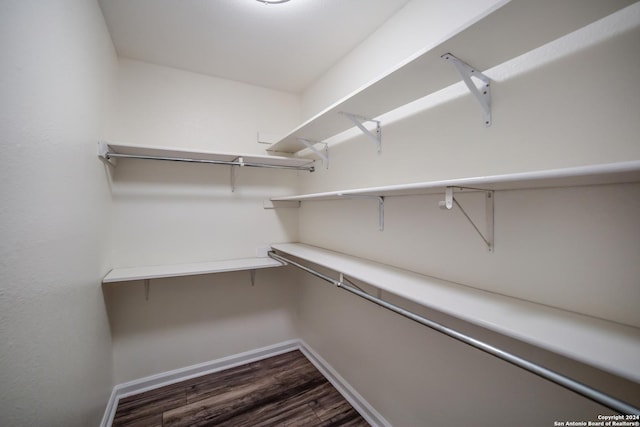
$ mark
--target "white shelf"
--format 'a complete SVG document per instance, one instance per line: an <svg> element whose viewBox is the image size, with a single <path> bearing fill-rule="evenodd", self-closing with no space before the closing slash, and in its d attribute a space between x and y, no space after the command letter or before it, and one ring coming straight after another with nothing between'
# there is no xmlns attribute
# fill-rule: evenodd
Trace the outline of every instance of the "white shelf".
<svg viewBox="0 0 640 427"><path fill-rule="evenodd" d="M339 112L345 112L373 119L385 113L444 88L461 80L460 76L451 64L440 57L448 52L480 70L487 70L581 28L634 2L626 0L609 1L593 0L537 0L514 0L503 2L494 10L479 15L447 37L426 46L423 50L383 75L330 106L292 131L281 140L270 146L269 151L287 153L294 153L306 148L298 139L302 138L313 141L320 141L353 127L353 123Z"/></svg>
<svg viewBox="0 0 640 427"><path fill-rule="evenodd" d="M401 196L443 193L447 187L455 187L472 188L482 190L504 190L561 187L640 182L640 160L633 161L538 171L445 180L345 190L271 198L272 201L298 201L327 200L345 198L352 196Z"/></svg>
<svg viewBox="0 0 640 427"><path fill-rule="evenodd" d="M172 149L152 147L106 142L101 142L99 145L99 155L104 158L107 153L147 157L175 158L214 161L233 162L240 158L246 163L255 163L270 166L299 167L312 166L313 161L309 159L266 155L258 155L198 150Z"/></svg>
<svg viewBox="0 0 640 427"><path fill-rule="evenodd" d="M272 244L273 249L344 274L349 278L356 279L414 302L497 332L569 357L635 381L640 381L640 329L611 322L481 290L404 270L367 260L303 244Z"/></svg>
<svg viewBox="0 0 640 427"><path fill-rule="evenodd" d="M281 263L270 258L258 257L254 258L248 258L216 261L197 263L193 263L170 265L149 266L126 268L117 268L110 271L103 279L103 283L111 283L174 277L178 277L196 275L268 268L281 266Z"/></svg>

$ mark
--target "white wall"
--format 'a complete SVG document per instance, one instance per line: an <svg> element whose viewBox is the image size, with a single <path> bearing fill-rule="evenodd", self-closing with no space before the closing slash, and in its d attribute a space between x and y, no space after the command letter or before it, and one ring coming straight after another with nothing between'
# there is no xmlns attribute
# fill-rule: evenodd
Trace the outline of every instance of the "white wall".
<svg viewBox="0 0 640 427"><path fill-rule="evenodd" d="M640 4L636 4L603 23L599 23L547 49L493 71L493 125L485 129L475 99L457 87L448 89L383 123L383 150L379 156L370 141L355 131L330 139L331 166L303 179L303 193L640 159L638 112L640 108L640 88L635 82L640 60L636 50L640 39ZM439 196L386 198L385 203L385 231L377 231L377 204L367 199L303 203L300 213L300 241L484 289L639 327L640 266L640 184L499 192L495 196L495 252L490 254L461 213L438 210ZM394 425L552 425L554 420L589 420L607 411L524 373L374 307L368 306L315 280L301 277L300 324L303 338L329 362ZM578 372L584 381L637 403L640 385L619 379L597 380L604 374L593 370L582 371L575 362L554 362L554 355L539 353L543 365L559 365L564 373ZM482 202L470 194L459 198L474 217L484 224ZM513 349L527 358L536 350L512 343ZM447 324L458 325L462 322L445 318ZM474 330L474 335L482 337L486 332Z"/></svg>
<svg viewBox="0 0 640 427"><path fill-rule="evenodd" d="M97 3L92 1L7 1L0 2L0 42L2 57L0 76L0 184L2 199L0 210L0 398L0 425L87 426L99 423L112 386L111 340L100 280L107 271L110 200L108 181L102 163L97 160L95 144L103 133L116 71L116 56Z"/></svg>
<svg viewBox="0 0 640 427"><path fill-rule="evenodd" d="M251 154L263 154L267 145L257 144L257 133L284 134L297 125L300 119L300 97L291 94L232 81L150 64L120 57L116 108L112 116L112 124L108 138L112 140L141 145L227 151Z"/></svg>
<svg viewBox="0 0 640 427"><path fill-rule="evenodd" d="M640 316L634 306L640 299L638 256L640 252L640 229L634 220L639 217L638 184L583 188L497 192L495 199L496 253L490 254L483 250L483 243L460 213L437 210L438 196L387 199L385 206L385 233L376 232L377 211L373 202L364 200L305 204L301 211L300 240L493 291L640 327ZM640 34L640 9L637 5L617 14L611 21L629 28L619 34L612 26L595 23L594 28L616 31L613 36L601 38L550 62L525 69L493 84L494 125L486 129L480 119L480 110L470 95L448 99L383 127L383 152L379 156L365 136L357 135L331 147L331 167L305 177L305 190L310 192L545 169L640 159L640 146L637 142L640 126L634 115L640 108L640 89L634 83L634 72L640 65L640 57L635 53ZM462 195L460 199L484 223L481 199ZM347 229L360 238L343 239ZM332 228L320 226L331 222ZM400 248L389 253L386 248Z"/></svg>
<svg viewBox="0 0 640 427"><path fill-rule="evenodd" d="M302 272L297 282L301 287L300 322L303 339L316 350L378 411L395 427L430 426L548 426L557 421L575 421L597 420L598 414L611 414L612 411L538 377L354 296ZM640 385L624 380L476 327L385 293L383 299L555 370L636 405L640 404ZM366 291L375 295L375 290L359 282Z"/></svg>
<svg viewBox="0 0 640 427"><path fill-rule="evenodd" d="M280 272L275 269L265 269L256 271L255 286L251 285L249 271L155 280L151 281L149 299L145 300L144 287L142 282L114 284L105 287L105 292L114 344L114 382L118 384L150 375L200 363L293 339L298 337L296 308L298 290L295 282L287 279L286 272Z"/></svg>
<svg viewBox="0 0 640 427"><path fill-rule="evenodd" d="M303 92L302 114L305 119L313 116L342 98L384 75L420 51L428 47L437 45L441 40L445 40L466 24L486 14L495 7L504 3L504 0L477 0L472 2L465 0L434 1L430 0L412 0L346 56L339 61Z"/></svg>
<svg viewBox="0 0 640 427"><path fill-rule="evenodd" d="M298 214L296 209L264 210L263 201L275 194L294 194L297 190L297 181L304 172L249 168L236 169L236 191L230 189L230 167L120 159L112 174L112 260L115 267L167 264L254 257L257 249L273 242L298 240ZM258 271L256 287L250 287L248 272L159 280L152 280L149 301L145 301L142 281L105 286L113 338L115 379L118 383L295 338L295 288L274 271ZM125 59L120 59L117 98L108 139L124 143L229 152L264 154L265 146L257 143L256 132L283 132L295 126L299 118L299 98L293 95L225 80Z"/></svg>

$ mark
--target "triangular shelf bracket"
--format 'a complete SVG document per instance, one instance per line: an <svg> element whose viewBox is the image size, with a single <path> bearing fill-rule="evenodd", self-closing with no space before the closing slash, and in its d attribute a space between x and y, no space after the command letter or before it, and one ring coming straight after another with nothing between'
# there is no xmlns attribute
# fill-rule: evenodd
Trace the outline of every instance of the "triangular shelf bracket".
<svg viewBox="0 0 640 427"><path fill-rule="evenodd" d="M98 150L97 154L101 161L102 161L106 164L111 167L114 167L116 164L116 159L110 158L109 155L109 147L107 143L103 141L99 141L98 144Z"/></svg>
<svg viewBox="0 0 640 427"><path fill-rule="evenodd" d="M346 194L338 193L337 196L352 199L359 199L357 198L366 199L375 199L378 203L378 228L380 232L384 231L384 203L385 199L383 196L369 195L364 195Z"/></svg>
<svg viewBox="0 0 640 427"><path fill-rule="evenodd" d="M235 168L244 166L244 158L241 156L234 158L232 162L236 162L239 164L237 165L231 165L230 168L230 182L231 192L235 192L236 186L236 177Z"/></svg>
<svg viewBox="0 0 640 427"><path fill-rule="evenodd" d="M382 153L381 152L381 126L380 121L368 118L354 114L342 111L338 113L343 115L353 122L366 136L376 144L378 154ZM372 122L376 124L375 132L370 131L363 124L367 122Z"/></svg>
<svg viewBox="0 0 640 427"><path fill-rule="evenodd" d="M329 153L328 144L321 141L316 141L304 138L298 138L298 141L304 145L307 148L320 157L325 165L326 169L329 169ZM324 150L322 151L315 148L315 144L324 144Z"/></svg>
<svg viewBox="0 0 640 427"><path fill-rule="evenodd" d="M486 245L489 252L493 252L494 248L494 190L479 190L474 188L454 187L446 187L445 192L445 199L439 202L440 209L452 210L454 206L457 206L484 242ZM483 234L478 227L455 197L454 192L455 188L463 190L482 191L485 193L486 222L486 232Z"/></svg>
<svg viewBox="0 0 640 427"><path fill-rule="evenodd" d="M450 53L442 55L442 58L452 63L461 76L465 84L477 100L483 110L484 116L484 122L486 127L490 126L492 121L491 112L491 102L490 79L481 72L453 55ZM472 77L474 77L483 83L479 89L472 80Z"/></svg>

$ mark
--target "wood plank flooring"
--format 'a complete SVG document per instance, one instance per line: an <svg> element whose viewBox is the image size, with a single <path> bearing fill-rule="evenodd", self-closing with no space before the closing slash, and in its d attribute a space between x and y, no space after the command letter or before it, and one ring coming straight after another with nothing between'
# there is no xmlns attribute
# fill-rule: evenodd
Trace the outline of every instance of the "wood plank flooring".
<svg viewBox="0 0 640 427"><path fill-rule="evenodd" d="M225 426L233 427L302 426L316 426L320 427L343 426L353 427L369 425L307 359L298 349L281 355L178 383L119 400L113 427L140 427Z"/></svg>

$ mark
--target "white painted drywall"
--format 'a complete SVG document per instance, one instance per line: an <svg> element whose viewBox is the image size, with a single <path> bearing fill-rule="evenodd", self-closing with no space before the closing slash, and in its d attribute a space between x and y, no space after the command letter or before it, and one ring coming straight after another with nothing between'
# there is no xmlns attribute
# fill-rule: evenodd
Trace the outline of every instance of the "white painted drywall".
<svg viewBox="0 0 640 427"><path fill-rule="evenodd" d="M305 342L320 353L331 366L395 427L430 426L507 426L514 425L530 427L554 425L554 421L597 421L600 414L612 414L612 411L538 377L345 292L302 272L298 282L301 287L300 326ZM383 294L384 299L475 337L503 348L581 381L636 405L640 404L640 385L604 374L535 348L529 347L433 311L424 309L388 294ZM366 291L375 295L375 290L359 282Z"/></svg>
<svg viewBox="0 0 640 427"><path fill-rule="evenodd" d="M95 157L95 143L102 136L115 81L116 55L96 1L75 0L50 2L8 0L0 3L0 49L2 56L0 75L0 184L2 199L0 210L0 401L0 424L18 426L86 426L98 424L112 388L112 363L110 334L100 280L107 270L110 196L105 168Z"/></svg>
<svg viewBox="0 0 640 427"><path fill-rule="evenodd" d="M120 159L112 174L112 266L119 267L183 263L253 257L258 249L273 242L296 241L298 237L298 209L263 209L263 202L274 194L293 194L298 191L297 182L305 172L236 167L236 190L231 192L229 166L207 165ZM108 285L106 289L114 352L114 377L117 383L210 360L297 337L295 330L295 288L276 271L257 271L256 287L251 287L249 271L233 273L158 280L152 280L149 300L145 301L142 282ZM257 132L283 133L299 121L299 97L289 94L127 59L120 59L117 96L108 139L130 144L242 153L265 154L265 146L256 142Z"/></svg>
<svg viewBox="0 0 640 427"><path fill-rule="evenodd" d="M635 4L614 16L543 49L491 71L493 98L493 125L485 129L476 101L458 84L383 120L383 154L377 155L372 143L356 131L330 139L330 167L302 179L304 193L640 159L639 87L635 82L640 60L636 50L640 39L640 4ZM637 307L640 300L640 184L500 192L495 195L495 252L490 254L461 213L438 210L439 196L386 198L385 203L385 230L377 231L377 204L371 200L305 202L300 211L300 241L507 295L640 327ZM552 425L554 421L593 420L606 410L498 361L352 297L317 280L301 275L300 320L301 336L394 425ZM602 373L583 369L571 360L560 363L560 370L636 404L640 385L617 379L600 381ZM484 224L483 199L463 194L459 199L472 216ZM342 62L355 72L365 64L355 56ZM510 343L525 358L538 350ZM554 355L538 354L540 363L554 367ZM472 328L473 336L483 337L486 333ZM452 319L445 319L452 327L462 324ZM308 92L306 102L316 102ZM626 386L613 386L619 380ZM593 349L604 352L616 349Z"/></svg>
<svg viewBox="0 0 640 427"><path fill-rule="evenodd" d="M296 192L298 179L309 172L251 168L236 168L236 190L231 192L230 167L224 166L121 159L113 172L113 264L117 267L193 262L252 257L258 248L276 241L297 241L297 210L264 210L262 202L274 194ZM243 153L265 154L263 145L256 142L256 131L267 128L275 132L291 127L298 120L299 100L296 96L244 84L125 59L120 59L117 98L108 139L132 144Z"/></svg>
<svg viewBox="0 0 640 427"><path fill-rule="evenodd" d="M117 100L108 139L140 145L227 151L249 154L265 154L266 145L257 143L257 133L283 135L300 122L300 98L295 95L223 79L150 64L121 57L117 90Z"/></svg>
<svg viewBox="0 0 640 427"><path fill-rule="evenodd" d="M156 280L151 281L149 299L145 300L143 282L111 284L104 288L113 337L114 365L114 379L116 384L175 369L239 353L297 337L297 283L288 278L286 272L271 268L256 271L255 286L252 286L249 271Z"/></svg>
<svg viewBox="0 0 640 427"><path fill-rule="evenodd" d="M495 198L495 254L484 252L483 243L460 213L437 210L438 197L390 198L385 203L385 233L376 232L377 213L373 201L354 201L305 203L301 211L300 241L385 262L468 285L639 327L640 269L639 185L635 184L585 188L499 192ZM331 147L331 166L305 178L304 185L309 192L504 173L640 159L640 125L635 116L640 109L640 88L634 82L640 58L636 53L640 32L640 8L637 4L620 12L607 23L595 23L596 32L586 28L581 35L593 33L597 39L547 63L526 66L526 58L520 58L519 71L493 83L494 124L485 129L478 106L470 95L452 97L383 127L383 150L379 156L368 139L359 134ZM482 200L461 196L461 201L483 225ZM599 31L611 31L614 35L603 38ZM552 54L559 43L546 49ZM344 239L349 232L358 239ZM628 30L617 31L624 24Z"/></svg>
<svg viewBox="0 0 640 427"><path fill-rule="evenodd" d="M413 55L436 42L447 38L476 17L487 13L494 8L503 4L505 0L477 0L472 2L465 0L434 1L430 0L412 0L347 55L334 65L303 92L302 101L302 114L305 119L310 118L338 100L382 76Z"/></svg>

